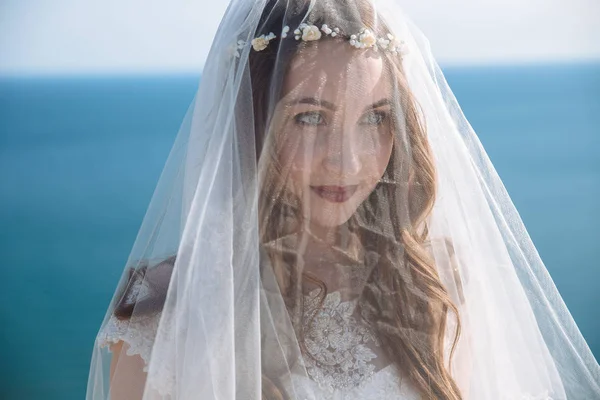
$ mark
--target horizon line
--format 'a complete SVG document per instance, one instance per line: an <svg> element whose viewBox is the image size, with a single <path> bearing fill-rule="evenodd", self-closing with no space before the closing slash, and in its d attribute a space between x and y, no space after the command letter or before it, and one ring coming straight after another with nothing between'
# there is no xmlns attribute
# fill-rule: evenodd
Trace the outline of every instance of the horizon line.
<svg viewBox="0 0 600 400"><path fill-rule="evenodd" d="M80 77L84 78L93 77L157 77L161 76L170 77L180 76L181 77L194 77L202 75L203 67L196 70L188 69L102 69L56 70L52 69L48 70L34 70L16 71L12 70L4 71L0 70L0 79L7 78L75 78ZM437 62L441 69L452 69L456 68L467 69L514 68L565 66L573 66L600 65L600 58L593 57L589 58L519 60L472 62Z"/></svg>

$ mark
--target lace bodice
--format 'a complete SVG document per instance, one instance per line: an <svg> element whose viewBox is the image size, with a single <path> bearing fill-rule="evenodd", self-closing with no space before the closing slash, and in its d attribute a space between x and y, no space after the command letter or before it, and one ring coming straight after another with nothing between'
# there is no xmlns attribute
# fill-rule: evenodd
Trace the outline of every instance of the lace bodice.
<svg viewBox="0 0 600 400"><path fill-rule="evenodd" d="M307 399L330 400L379 400L383 399L418 400L419 396L410 383L406 380L401 380L397 369L394 364L388 366L372 374L358 386L346 389L338 389L331 391L319 385L315 380L297 375L293 375L284 383L288 391L294 399L302 400Z"/></svg>
<svg viewBox="0 0 600 400"><path fill-rule="evenodd" d="M305 357L305 365L308 376L298 375L289 376L281 382L293 400L380 400L384 399L416 400L420 398L412 383L399 373L398 368L393 364L376 371L373 362L377 358L373 350L380 345L369 327L360 323L354 315L355 301L341 301L340 292L328 293L319 309L318 289L305 297L305 321L312 320L312 324L308 325L305 338L308 350L314 357ZM127 355L138 354L146 363L145 372L151 355L153 343L160 320L160 313L146 316L135 316L129 321L120 320L112 316L99 333L98 344L103 347L122 340L128 344ZM534 395L526 394L510 400L553 400L546 392ZM163 394L168 394L169 377L165 377L165 386L158 389Z"/></svg>
<svg viewBox="0 0 600 400"><path fill-rule="evenodd" d="M419 399L407 381L401 382L397 369L394 364L377 371L371 361L377 357L372 349L379 344L372 332L366 325L358 323L353 314L356 305L354 301L341 301L340 292L332 292L327 295L321 308L318 308L319 298L317 289L305 297L305 320L308 325L306 340L308 350L315 357L307 357L305 362L309 378L294 374L282 383L293 399L354 400L399 399L408 400ZM122 340L129 345L127 355L139 354L147 365L150 358L154 338L156 334L160 318L160 313L147 316L135 316L129 321L123 321L112 316L99 334L99 346L106 346Z"/></svg>
<svg viewBox="0 0 600 400"><path fill-rule="evenodd" d="M330 392L357 387L370 378L374 374L375 366L372 362L377 356L374 351L374 347L379 347L379 343L369 326L354 316L357 301L342 301L339 291L328 294L320 306L319 289L315 289L306 296L304 303L305 309L303 323L305 331L304 335L307 351L305 363L309 376L323 388Z"/></svg>

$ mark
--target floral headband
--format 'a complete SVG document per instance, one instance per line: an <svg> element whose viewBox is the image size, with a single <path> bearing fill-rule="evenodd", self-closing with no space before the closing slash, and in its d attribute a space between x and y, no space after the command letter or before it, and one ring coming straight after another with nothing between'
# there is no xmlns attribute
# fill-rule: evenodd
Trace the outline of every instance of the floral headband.
<svg viewBox="0 0 600 400"><path fill-rule="evenodd" d="M347 38L350 45L356 48L371 48L388 52L402 56L408 54L408 50L406 44L403 40L397 40L394 36L389 33L384 37L377 38L371 30L363 28L357 33L348 36L341 34L339 28L335 27L332 29L327 24L323 24L320 29L313 24L302 23L293 31L295 40L301 40L305 42L319 40L323 35L334 37L338 36ZM262 35L251 40L251 46L256 51L261 51L267 48L270 41L278 37L271 32L266 35ZM233 54L236 58L240 56L240 50L247 46L247 42L243 40L238 40L237 44L233 50ZM287 37L290 29L289 26L285 26L280 35L282 39Z"/></svg>

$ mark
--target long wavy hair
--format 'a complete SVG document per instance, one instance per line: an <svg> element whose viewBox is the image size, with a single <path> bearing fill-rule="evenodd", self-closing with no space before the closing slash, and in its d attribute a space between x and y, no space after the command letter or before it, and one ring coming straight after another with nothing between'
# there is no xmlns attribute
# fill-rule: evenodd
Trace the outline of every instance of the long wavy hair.
<svg viewBox="0 0 600 400"><path fill-rule="evenodd" d="M458 310L441 281L432 256L428 251L428 229L426 221L432 210L436 193L436 171L424 124L420 119L418 105L409 89L399 59L382 53L388 71L394 79L389 83L394 86L395 104L400 107L393 119L394 145L390 161L380 182L347 223L349 230L357 236L362 247L374 249L380 257L368 280L359 300L359 306L367 310L371 324L391 359L421 392L425 399L462 400L459 389L444 362L444 341L449 310L453 311L458 322L451 352L451 359L459 338L461 325ZM302 218L298 199L284 191L285 167L278 162L277 147L270 138L278 135L270 130L277 97L282 95L283 83L292 59L313 43L293 40L280 40L261 51L251 52L249 61L255 114L255 132L266 132L265 137L257 139L257 148L268 161L259 197L260 243L273 243L289 233L290 218L297 221ZM335 0L327 2L331 7L316 5L309 13L307 1L282 1L272 0L264 9L256 36L281 31L284 25L297 26L308 13L310 22L318 27L324 24L341 28L345 32L354 32L364 26L381 37L390 31L367 0ZM321 297L327 294L327 285L297 267L294 250L270 245L267 249L272 267L303 347L302 338L303 302L302 283L307 281L321 287ZM262 392L265 399L285 399L286 395L273 379L265 379ZM410 154L399 154L402 148L410 148ZM452 245L447 241L448 251L452 252Z"/></svg>
<svg viewBox="0 0 600 400"><path fill-rule="evenodd" d="M427 219L433 208L436 195L436 168L418 105L407 84L401 63L397 58L381 53L393 84L394 102L399 107L393 120L394 144L390 161L380 182L347 222L348 229L359 239L358 244L377 253L379 257L367 280L358 303L367 313L369 322L387 354L427 400L462 400L462 396L449 368L461 332L461 321L458 310L441 280L429 248ZM276 133L271 132L275 105L282 95L283 83L292 60L308 44L302 41L277 39L261 51L250 51L249 65L254 113L254 125L257 161L267 161L259 192L259 235L262 244L272 243L289 234L289 218L297 220L302 218L297 201L282 188L286 173L277 161L277 147L270 140ZM309 21L318 26L325 23L351 33L365 26L381 37L390 31L368 0L323 0L332 7L319 6L309 11L309 0L268 0L261 16L255 37L272 32L281 32L284 25L298 26L308 14ZM327 286L311 275L297 268L293 253L276 246L266 246L270 263L292 320L299 333L299 345L303 346L302 318L303 308L302 283L307 281L320 287L323 299L327 292ZM144 314L160 310L166 297L168 279L152 283L147 262L136 269L130 269L129 278L113 312L120 319L131 318L133 313ZM288 395L275 378L263 373L263 400L289 399ZM456 327L448 365L444 363L444 347L449 311L456 317ZM153 289L153 295L140 301L130 302L135 285L145 279ZM159 276L170 276L176 258L174 254L154 267L163 271ZM462 301L462 288L455 268L455 281ZM453 256L452 243L447 239L446 245L449 256ZM403 148L410 149L410 154L400 153Z"/></svg>

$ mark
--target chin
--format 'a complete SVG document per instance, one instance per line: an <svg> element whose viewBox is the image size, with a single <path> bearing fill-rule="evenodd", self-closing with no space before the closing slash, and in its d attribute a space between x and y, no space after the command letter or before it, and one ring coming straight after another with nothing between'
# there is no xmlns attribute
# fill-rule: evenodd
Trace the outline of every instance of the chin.
<svg viewBox="0 0 600 400"><path fill-rule="evenodd" d="M307 216L310 222L326 228L333 228L345 224L356 211L364 199L368 196L368 192L363 189L354 194L354 196L344 202L332 202L322 198L312 193L310 200L312 209L305 210L304 215Z"/></svg>
<svg viewBox="0 0 600 400"><path fill-rule="evenodd" d="M350 216L349 216L345 218L333 219L329 218L325 220L325 219L313 216L311 216L310 219L311 222L323 227L330 228L332 228L340 226L347 222L349 220Z"/></svg>
<svg viewBox="0 0 600 400"><path fill-rule="evenodd" d="M338 205L326 204L328 205L319 204L313 212L308 214L310 222L321 226L331 228L340 226L347 222L356 211L359 205L342 204Z"/></svg>

